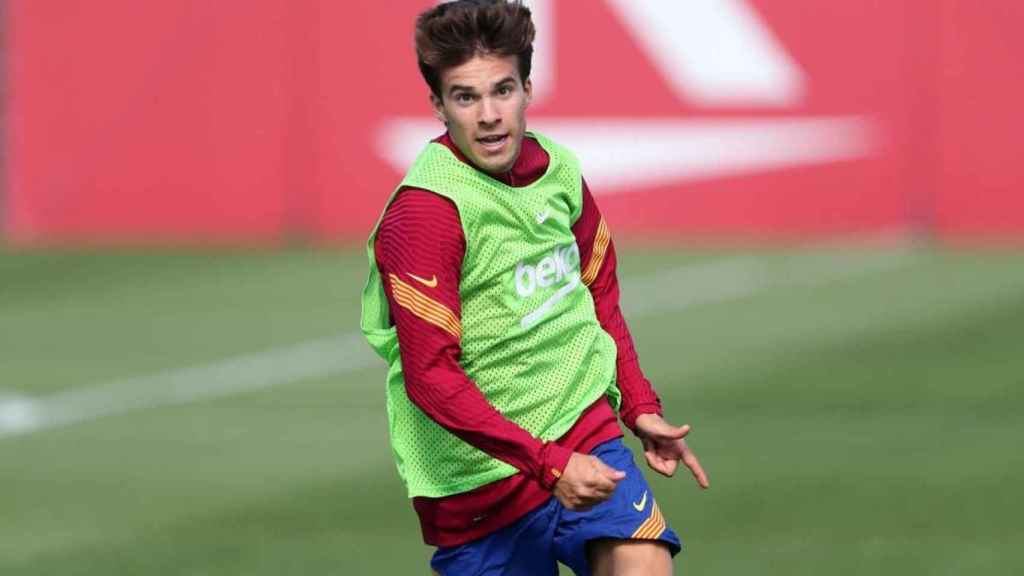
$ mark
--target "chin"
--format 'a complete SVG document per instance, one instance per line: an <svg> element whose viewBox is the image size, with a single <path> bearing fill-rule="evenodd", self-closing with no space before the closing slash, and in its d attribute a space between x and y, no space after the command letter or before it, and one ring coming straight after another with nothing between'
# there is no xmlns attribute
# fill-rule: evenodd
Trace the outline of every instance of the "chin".
<svg viewBox="0 0 1024 576"><path fill-rule="evenodd" d="M510 159L478 158L475 164L486 172L493 174L499 174L507 172L513 167L514 162Z"/></svg>

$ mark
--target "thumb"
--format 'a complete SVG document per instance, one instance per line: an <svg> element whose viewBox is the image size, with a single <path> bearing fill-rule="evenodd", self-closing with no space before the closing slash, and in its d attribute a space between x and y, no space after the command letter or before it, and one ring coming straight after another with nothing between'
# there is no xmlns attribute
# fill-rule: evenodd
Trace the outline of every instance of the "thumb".
<svg viewBox="0 0 1024 576"><path fill-rule="evenodd" d="M611 467L606 464L598 458L595 458L598 470L606 477L617 482L625 478L626 474L624 472Z"/></svg>
<svg viewBox="0 0 1024 576"><path fill-rule="evenodd" d="M667 438L676 439L681 439L688 435L691 429L690 425L686 424L678 427L670 425L666 423L665 426L658 431Z"/></svg>

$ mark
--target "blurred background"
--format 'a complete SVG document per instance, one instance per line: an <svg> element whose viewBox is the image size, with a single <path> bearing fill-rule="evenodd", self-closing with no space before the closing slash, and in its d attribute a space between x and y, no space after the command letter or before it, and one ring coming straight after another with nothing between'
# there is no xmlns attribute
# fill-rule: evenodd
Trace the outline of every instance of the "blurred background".
<svg viewBox="0 0 1024 576"><path fill-rule="evenodd" d="M700 494L688 478L652 479L661 507L686 544L676 569L701 574L1015 574L1024 571L1022 508L1024 414L1024 184L1021 57L1024 4L1012 1L531 0L538 29L529 125L575 148L619 249L623 302L645 370L660 392L669 420L694 425L691 442L711 475L713 490ZM384 409L384 368L358 334L358 299L366 274L365 239L402 172L426 141L440 134L412 50L412 23L430 0L151 0L7 0L0 3L2 87L0 189L0 574L427 574L429 554L390 458Z"/></svg>

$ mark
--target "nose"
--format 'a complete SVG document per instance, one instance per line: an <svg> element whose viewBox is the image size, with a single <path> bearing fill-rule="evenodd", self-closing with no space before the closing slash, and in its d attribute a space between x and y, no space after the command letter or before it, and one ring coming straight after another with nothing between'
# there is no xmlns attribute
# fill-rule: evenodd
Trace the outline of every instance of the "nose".
<svg viewBox="0 0 1024 576"><path fill-rule="evenodd" d="M481 106L479 120L480 124L490 126L498 123L501 119L498 103L493 99L488 97L484 97L481 102Z"/></svg>

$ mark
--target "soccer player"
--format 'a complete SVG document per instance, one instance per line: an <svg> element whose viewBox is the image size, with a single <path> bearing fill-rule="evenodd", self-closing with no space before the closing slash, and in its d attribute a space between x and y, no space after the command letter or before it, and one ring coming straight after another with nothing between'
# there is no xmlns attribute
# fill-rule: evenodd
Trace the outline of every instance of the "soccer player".
<svg viewBox="0 0 1024 576"><path fill-rule="evenodd" d="M704 489L709 479L684 439L690 428L671 425L662 418L659 398L641 371L629 331L620 311L614 244L572 152L538 133L526 132L526 113L532 94L530 72L534 29L528 7L506 0L458 0L424 11L416 22L415 40L419 66L429 88L433 110L447 131L427 144L391 197L368 243L370 274L363 296L362 330L373 348L389 362L386 388L390 438L397 466L418 515L425 543L438 547L431 560L433 571L444 576L557 574L558 560L582 575L669 574L681 545L623 440L619 420L642 440L648 466L671 477L681 461Z"/></svg>

